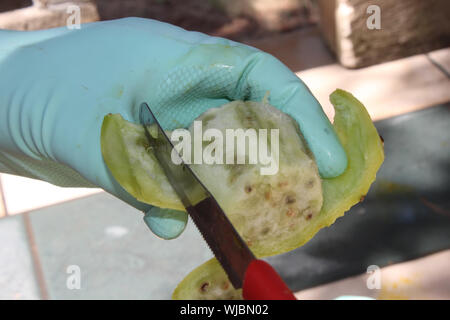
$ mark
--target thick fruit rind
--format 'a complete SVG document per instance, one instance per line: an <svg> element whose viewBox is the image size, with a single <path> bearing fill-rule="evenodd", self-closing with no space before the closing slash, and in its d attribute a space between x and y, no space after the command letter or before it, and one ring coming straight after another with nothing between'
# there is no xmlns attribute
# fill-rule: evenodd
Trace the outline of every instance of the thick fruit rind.
<svg viewBox="0 0 450 320"><path fill-rule="evenodd" d="M346 171L341 175L335 178L322 180L323 197L324 197L322 208L318 218L307 228L296 246L302 245L312 238L321 228L329 226L333 223L354 205L362 201L376 177L377 172L384 160L383 143L364 105L349 93L343 90L337 89L330 96L330 100L335 109L335 114L333 127L347 155L348 163Z"/></svg>
<svg viewBox="0 0 450 320"><path fill-rule="evenodd" d="M320 229L331 225L348 210L354 205L363 200L376 176L376 174L384 159L383 143L365 107L351 94L343 90L338 89L331 94L330 99L335 109L334 128L346 152L348 160L348 167L342 175L336 178L322 180L323 196L323 206L319 214L296 240L283 247L293 249L302 245L312 238ZM173 294L172 299L200 299L195 293L201 283L207 281L214 282L213 279L226 277L225 273L216 259L214 258L195 269L178 285Z"/></svg>
<svg viewBox="0 0 450 320"><path fill-rule="evenodd" d="M120 114L107 114L104 118L101 130L101 149L104 161L114 177L124 189L140 201L164 208L168 208L178 210L185 210L172 188L152 152L147 152L148 144L146 140L143 127L124 120Z"/></svg>

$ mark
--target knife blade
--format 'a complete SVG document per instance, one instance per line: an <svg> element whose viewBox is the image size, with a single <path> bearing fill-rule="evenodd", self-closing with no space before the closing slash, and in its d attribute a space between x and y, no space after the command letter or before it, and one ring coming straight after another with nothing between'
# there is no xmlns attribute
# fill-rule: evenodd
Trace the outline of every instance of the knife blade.
<svg viewBox="0 0 450 320"><path fill-rule="evenodd" d="M184 163L148 105L144 102L140 107L139 118L150 146L153 150L154 154L167 178L183 205L224 270L227 274L230 281L235 289L242 288L242 297L247 300L296 300L294 295L275 270L266 262L256 258L231 223L217 201L199 179L188 165Z"/></svg>
<svg viewBox="0 0 450 320"><path fill-rule="evenodd" d="M242 288L246 271L251 262L256 259L252 252L233 226L216 200L187 164L185 164L149 107L146 103L141 103L139 117L150 146L163 171L172 187L213 253L227 274L234 288Z"/></svg>

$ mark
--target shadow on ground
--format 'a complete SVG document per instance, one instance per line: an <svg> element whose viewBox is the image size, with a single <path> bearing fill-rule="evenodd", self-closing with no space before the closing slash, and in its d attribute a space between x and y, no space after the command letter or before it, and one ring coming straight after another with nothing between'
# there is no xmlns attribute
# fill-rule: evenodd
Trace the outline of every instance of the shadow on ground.
<svg viewBox="0 0 450 320"><path fill-rule="evenodd" d="M450 104L448 104L376 122L377 129L384 139L386 159L379 172L376 180L364 202L354 207L333 225L320 231L310 242L294 251L267 259L277 269L293 290L297 291L365 272L370 265L383 266L416 258L438 251L450 248L450 161Z"/></svg>

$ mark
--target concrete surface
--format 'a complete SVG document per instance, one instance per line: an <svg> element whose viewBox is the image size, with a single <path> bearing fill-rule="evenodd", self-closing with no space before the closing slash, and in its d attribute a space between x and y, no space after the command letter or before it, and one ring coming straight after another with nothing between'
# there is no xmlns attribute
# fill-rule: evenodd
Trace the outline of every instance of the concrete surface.
<svg viewBox="0 0 450 320"><path fill-rule="evenodd" d="M80 199L44 208L30 213L30 218L46 284L48 297L52 299L169 299L178 282L194 268L211 257L212 255L193 224L189 223L187 229L178 240L166 241L162 240L153 235L143 222L141 213L105 192ZM67 285L75 271L69 268L79 268L81 289L69 289Z"/></svg>
<svg viewBox="0 0 450 320"><path fill-rule="evenodd" d="M39 287L36 280L31 253L23 216L14 216L1 219L0 222L0 299L40 299Z"/></svg>

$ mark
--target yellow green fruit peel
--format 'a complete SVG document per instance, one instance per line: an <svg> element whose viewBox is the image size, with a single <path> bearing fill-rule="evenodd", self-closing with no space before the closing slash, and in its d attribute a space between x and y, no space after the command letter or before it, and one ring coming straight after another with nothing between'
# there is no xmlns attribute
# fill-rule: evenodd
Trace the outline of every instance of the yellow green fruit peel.
<svg viewBox="0 0 450 320"><path fill-rule="evenodd" d="M166 178L153 153L149 151L149 145L143 127L127 121L119 114L107 114L104 118L101 130L101 149L104 161L114 177L124 189L132 195L138 200L159 207L180 210L184 209L181 203Z"/></svg>

